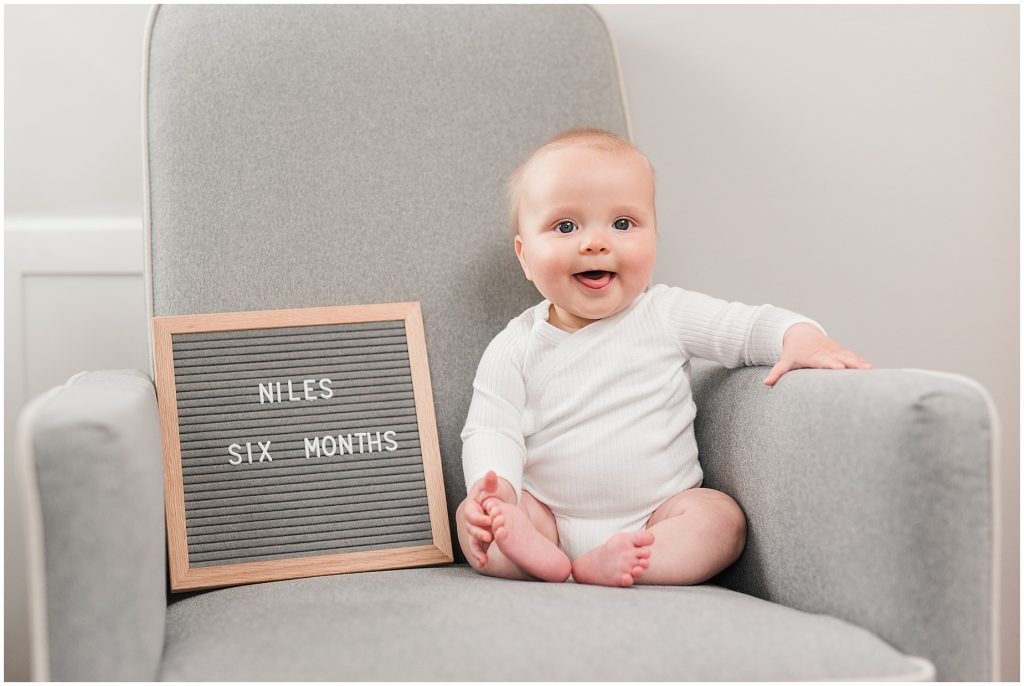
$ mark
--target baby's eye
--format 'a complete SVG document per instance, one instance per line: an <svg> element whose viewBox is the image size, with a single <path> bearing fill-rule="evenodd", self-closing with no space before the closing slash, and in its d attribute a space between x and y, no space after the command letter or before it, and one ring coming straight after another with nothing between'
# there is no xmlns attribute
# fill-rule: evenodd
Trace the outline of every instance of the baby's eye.
<svg viewBox="0 0 1024 686"><path fill-rule="evenodd" d="M566 220L558 223L555 228L558 232L565 234L571 233L576 229L576 225L571 221Z"/></svg>
<svg viewBox="0 0 1024 686"><path fill-rule="evenodd" d="M613 224L614 228L621 230L628 230L634 224L631 220L624 218L618 218Z"/></svg>

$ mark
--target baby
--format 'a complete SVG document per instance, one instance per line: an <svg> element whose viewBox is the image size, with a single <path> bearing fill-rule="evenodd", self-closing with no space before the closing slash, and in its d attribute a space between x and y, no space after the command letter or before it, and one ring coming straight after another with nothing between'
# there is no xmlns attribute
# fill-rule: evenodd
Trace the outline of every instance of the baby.
<svg viewBox="0 0 1024 686"><path fill-rule="evenodd" d="M628 141L603 130L578 129L559 134L532 154L510 179L509 195L515 250L524 272L546 299L510 322L489 344L480 362L463 437L463 462L468 494L456 512L458 540L471 566L482 574L513 579L575 582L613 586L702 583L733 563L746 545L746 521L742 509L727 494L703 487L693 426L695 407L689 382L691 357L711 359L727 366L774 365L764 383L771 387L786 371L799 368L871 368L863 358L843 348L810 319L771 305L749 306L663 285L649 286L656 253L655 184L648 159Z"/></svg>

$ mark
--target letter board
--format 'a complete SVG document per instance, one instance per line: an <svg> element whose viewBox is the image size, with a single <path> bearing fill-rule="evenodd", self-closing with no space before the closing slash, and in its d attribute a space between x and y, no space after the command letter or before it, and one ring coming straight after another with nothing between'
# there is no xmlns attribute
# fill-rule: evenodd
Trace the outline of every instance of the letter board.
<svg viewBox="0 0 1024 686"><path fill-rule="evenodd" d="M336 573L419 566L453 562L422 320L418 302L153 318L156 385L164 446L165 502L172 591L181 591Z"/></svg>

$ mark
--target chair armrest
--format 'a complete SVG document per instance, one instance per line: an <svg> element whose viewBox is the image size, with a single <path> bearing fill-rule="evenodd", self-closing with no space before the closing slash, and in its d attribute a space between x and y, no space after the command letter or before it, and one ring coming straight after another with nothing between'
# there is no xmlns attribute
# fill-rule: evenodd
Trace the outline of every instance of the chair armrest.
<svg viewBox="0 0 1024 686"><path fill-rule="evenodd" d="M994 496L997 417L987 391L966 377L915 370L797 370L784 375L773 389L762 385L768 367L728 370L718 366L694 368L693 381L697 409L696 430L706 486L730 493L749 518L747 546L739 561L712 582L805 611L832 615L866 628L904 652L931 659L941 680L988 680L997 668L996 521Z"/></svg>
<svg viewBox="0 0 1024 686"><path fill-rule="evenodd" d="M164 525L162 447L154 388L150 379L139 371L84 372L32 401L20 415L18 430L18 472L24 492L33 680L155 680L162 653L167 601L166 545Z"/></svg>

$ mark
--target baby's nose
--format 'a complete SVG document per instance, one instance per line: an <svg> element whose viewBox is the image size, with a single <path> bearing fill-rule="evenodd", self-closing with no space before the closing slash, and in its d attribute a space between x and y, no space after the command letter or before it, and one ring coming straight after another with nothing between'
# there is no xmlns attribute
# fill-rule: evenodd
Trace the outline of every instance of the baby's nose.
<svg viewBox="0 0 1024 686"><path fill-rule="evenodd" d="M581 252L585 254L597 254L608 253L609 251L608 243L599 235L590 235L585 238L581 245Z"/></svg>

